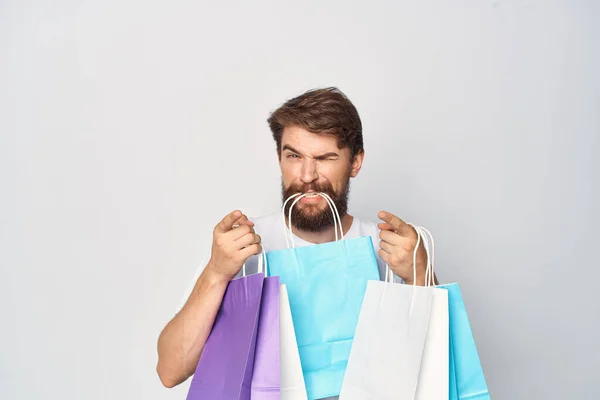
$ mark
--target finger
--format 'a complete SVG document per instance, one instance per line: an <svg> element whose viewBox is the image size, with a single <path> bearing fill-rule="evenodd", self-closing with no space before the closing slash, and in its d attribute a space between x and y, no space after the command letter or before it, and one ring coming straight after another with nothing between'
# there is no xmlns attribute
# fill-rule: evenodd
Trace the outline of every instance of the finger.
<svg viewBox="0 0 600 400"><path fill-rule="evenodd" d="M386 223L380 223L377 225L380 230L383 230L394 231L394 228L390 225Z"/></svg>
<svg viewBox="0 0 600 400"><path fill-rule="evenodd" d="M224 217L219 223L216 227L215 229L220 232L226 232L232 229L233 226L235 222L239 220L243 215L240 210L235 210Z"/></svg>
<svg viewBox="0 0 600 400"><path fill-rule="evenodd" d="M249 246L241 250L240 249L240 253L244 259L245 260L246 260L251 256L260 254L263 250L262 251L262 246L259 244L253 244Z"/></svg>
<svg viewBox="0 0 600 400"><path fill-rule="evenodd" d="M379 218L386 222L388 224L393 227L393 228L399 235L404 236L410 236L411 232L410 226L409 226L401 219L393 214L388 212L383 211L378 214Z"/></svg>
<svg viewBox="0 0 600 400"><path fill-rule="evenodd" d="M394 246L385 241L381 240L383 241L380 241L380 249L381 249L387 253L390 254L392 253Z"/></svg>
<svg viewBox="0 0 600 400"><path fill-rule="evenodd" d="M228 240L235 241L239 240L242 237L246 235L251 233L255 233L254 228L251 226L244 224L242 224L226 233L224 236Z"/></svg>
<svg viewBox="0 0 600 400"><path fill-rule="evenodd" d="M394 246L401 245L405 240L403 237L396 233L392 231L391 231L384 230L380 231L379 236L381 240L386 242L389 244Z"/></svg>
<svg viewBox="0 0 600 400"><path fill-rule="evenodd" d="M378 255L383 259L386 264L390 265L390 253L388 253L382 249L381 248L378 252Z"/></svg>
<svg viewBox="0 0 600 400"><path fill-rule="evenodd" d="M246 215L242 215L242 217L237 220L232 226L234 228L236 228L242 225L247 225L253 227L254 225L254 223L249 220Z"/></svg>
<svg viewBox="0 0 600 400"><path fill-rule="evenodd" d="M249 233L236 240L235 243L237 249L242 249L248 246L255 244L260 244L261 242L261 238L258 234L254 233Z"/></svg>

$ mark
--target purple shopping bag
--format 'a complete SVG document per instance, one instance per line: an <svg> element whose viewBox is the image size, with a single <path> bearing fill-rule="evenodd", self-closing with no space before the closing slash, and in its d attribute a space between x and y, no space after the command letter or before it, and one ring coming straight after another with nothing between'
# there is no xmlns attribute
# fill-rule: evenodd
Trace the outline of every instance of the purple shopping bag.
<svg viewBox="0 0 600 400"><path fill-rule="evenodd" d="M278 276L264 278L264 282L259 321L251 391L251 400L280 400L280 320L279 315L280 295L280 281Z"/></svg>
<svg viewBox="0 0 600 400"><path fill-rule="evenodd" d="M250 400L250 393L253 371L258 322L263 288L264 274L258 273L233 280L229 283L209 337L204 347L189 389L187 400Z"/></svg>

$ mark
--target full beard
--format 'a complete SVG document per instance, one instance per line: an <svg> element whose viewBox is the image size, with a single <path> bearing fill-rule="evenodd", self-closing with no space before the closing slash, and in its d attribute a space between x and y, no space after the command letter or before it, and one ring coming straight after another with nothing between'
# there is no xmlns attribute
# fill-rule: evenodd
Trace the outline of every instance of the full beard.
<svg viewBox="0 0 600 400"><path fill-rule="evenodd" d="M328 204L324 207L320 204L302 204L299 200L292 210L291 218L294 227L300 230L308 232L321 232L333 226L334 222L333 214ZM286 189L282 184L282 201L284 202L291 196L298 193L305 193L311 190L327 194L333 201L341 219L347 214L349 193L350 189L350 178L348 177L339 192L335 192L331 184L329 183L318 184L314 183L300 186L291 186ZM286 218L289 214L289 210L291 206L296 199L291 199L285 207L284 211Z"/></svg>

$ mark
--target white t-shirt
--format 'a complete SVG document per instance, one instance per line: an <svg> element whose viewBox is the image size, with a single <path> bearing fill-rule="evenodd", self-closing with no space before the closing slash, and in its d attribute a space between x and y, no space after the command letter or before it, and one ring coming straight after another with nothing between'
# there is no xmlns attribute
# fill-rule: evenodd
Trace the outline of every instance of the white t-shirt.
<svg viewBox="0 0 600 400"><path fill-rule="evenodd" d="M261 236L261 243L265 252L288 248L285 237L287 227L284 224L281 212L248 219L254 223L255 232ZM371 236L376 256L379 271L380 279L384 281L385 277L386 263L378 254L380 247L379 229L375 223L360 220L354 217L351 227L344 236L345 239L351 239L366 236ZM196 273L191 285L181 302L177 311L181 309L187 300L208 260L205 260ZM246 276L258 272L258 256L252 256L247 261L245 265ZM314 245L298 237L294 233L293 238L295 247ZM394 282L403 283L403 280L394 274ZM339 398L337 396L328 398L322 400L334 400ZM238 277L242 276L242 271L236 276Z"/></svg>

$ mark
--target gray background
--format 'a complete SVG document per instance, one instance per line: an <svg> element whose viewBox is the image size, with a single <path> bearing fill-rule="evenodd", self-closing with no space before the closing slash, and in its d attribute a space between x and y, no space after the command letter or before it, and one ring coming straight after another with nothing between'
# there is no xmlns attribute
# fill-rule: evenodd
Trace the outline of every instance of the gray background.
<svg viewBox="0 0 600 400"><path fill-rule="evenodd" d="M281 102L312 87L337 85L354 101L363 119L366 150L365 167L352 186L351 209L357 216L374 220L382 208L430 229L435 237L440 281L460 283L493 399L598 399L600 377L597 230L600 221L598 175L600 88L599 3L591 1L412 1L390 2L305 1L287 5L277 1L229 2L86 1L5 1L0 2L0 347L0 399L184 399L189 382L171 390L162 387L155 373L157 335L173 313L198 266L209 250L213 224L236 207L254 216L279 209L279 169L265 119Z"/></svg>

